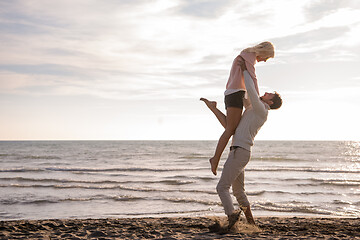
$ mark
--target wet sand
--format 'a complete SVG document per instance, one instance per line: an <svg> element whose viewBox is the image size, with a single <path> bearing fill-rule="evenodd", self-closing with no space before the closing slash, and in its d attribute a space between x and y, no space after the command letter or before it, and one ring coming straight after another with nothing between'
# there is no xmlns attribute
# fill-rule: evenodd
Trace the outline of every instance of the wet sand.
<svg viewBox="0 0 360 240"><path fill-rule="evenodd" d="M304 218L296 217L292 218L280 217L260 217L256 219L257 228L244 223L244 219L241 219L230 232L226 230L226 219L218 217L179 217L177 218L146 218L94 219L65 219L2 221L0 223L0 239L320 239L360 239L360 218Z"/></svg>

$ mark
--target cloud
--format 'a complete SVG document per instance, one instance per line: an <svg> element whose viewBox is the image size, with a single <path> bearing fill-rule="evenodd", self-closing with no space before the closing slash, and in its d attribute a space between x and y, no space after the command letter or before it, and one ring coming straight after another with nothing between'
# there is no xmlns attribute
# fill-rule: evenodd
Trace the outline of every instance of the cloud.
<svg viewBox="0 0 360 240"><path fill-rule="evenodd" d="M213 18L219 17L221 15L227 10L227 8L233 4L236 4L236 1L230 0L225 0L221 1L215 0L182 0L177 10L178 12L187 15L196 17Z"/></svg>
<svg viewBox="0 0 360 240"><path fill-rule="evenodd" d="M356 61L358 57L354 49L344 46L344 36L350 33L351 28L347 26L341 26L337 27L325 27L277 38L270 39L276 45L276 58L280 58L282 62L313 62L334 61L338 61L342 60L347 61Z"/></svg>
<svg viewBox="0 0 360 240"><path fill-rule="evenodd" d="M30 34L43 34L48 33L48 31L41 27L40 27L25 23L19 23L5 22L1 22L0 25L0 30L2 33L15 34L27 35Z"/></svg>
<svg viewBox="0 0 360 240"><path fill-rule="evenodd" d="M18 73L21 74L28 74L32 75L35 74L46 75L67 76L71 76L78 75L79 73L78 69L71 66L64 66L51 64L31 65L27 64L27 65L16 64L10 65L1 64L0 66L0 70Z"/></svg>
<svg viewBox="0 0 360 240"><path fill-rule="evenodd" d="M342 9L349 8L355 9L359 9L360 7L360 2L356 0L315 0L315 1L308 2L310 3L304 8L304 14L308 21L315 21L320 19L326 16L336 12Z"/></svg>
<svg viewBox="0 0 360 240"><path fill-rule="evenodd" d="M16 74L12 72L2 71L4 70L0 71L0 92L5 93L13 92L13 90L21 88L25 86L27 86L32 85L31 81L31 77L27 76L29 75L20 74Z"/></svg>
<svg viewBox="0 0 360 240"><path fill-rule="evenodd" d="M343 26L339 27L325 27L312 30L305 32L298 33L286 36L287 37L275 38L271 40L282 50L287 50L297 48L307 47L310 49L314 46L326 44L326 43L334 40L349 32L350 28L347 26Z"/></svg>

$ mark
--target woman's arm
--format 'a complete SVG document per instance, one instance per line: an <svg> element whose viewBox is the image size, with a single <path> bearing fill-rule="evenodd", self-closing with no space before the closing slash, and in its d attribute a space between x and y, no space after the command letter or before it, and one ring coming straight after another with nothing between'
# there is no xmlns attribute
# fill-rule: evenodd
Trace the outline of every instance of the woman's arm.
<svg viewBox="0 0 360 240"><path fill-rule="evenodd" d="M240 57L238 61L238 65L239 64L242 71L242 72L246 70L247 70L247 69L244 58L241 56Z"/></svg>
<svg viewBox="0 0 360 240"><path fill-rule="evenodd" d="M247 70L249 73L254 83L255 88L258 94L259 95L260 95L258 87L257 78L256 79L255 69L254 65L256 61L256 58L255 53L250 53L242 51L240 55L243 58L244 64L242 64L246 66L242 66L242 71Z"/></svg>

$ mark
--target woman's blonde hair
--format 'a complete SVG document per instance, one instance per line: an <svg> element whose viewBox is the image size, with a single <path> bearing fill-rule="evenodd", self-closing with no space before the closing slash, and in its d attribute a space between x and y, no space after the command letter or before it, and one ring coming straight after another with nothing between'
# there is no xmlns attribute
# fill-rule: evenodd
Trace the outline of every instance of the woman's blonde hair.
<svg viewBox="0 0 360 240"><path fill-rule="evenodd" d="M274 47L272 43L267 41L265 42L263 42L255 46L244 49L245 52L251 52L256 53L256 56L259 56L267 58L274 58Z"/></svg>

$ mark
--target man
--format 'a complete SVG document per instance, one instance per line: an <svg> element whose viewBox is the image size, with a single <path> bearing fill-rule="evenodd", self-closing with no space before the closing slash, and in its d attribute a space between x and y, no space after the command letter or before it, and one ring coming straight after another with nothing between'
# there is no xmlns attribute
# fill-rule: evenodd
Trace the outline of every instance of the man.
<svg viewBox="0 0 360 240"><path fill-rule="evenodd" d="M278 93L266 93L260 98L256 91L253 81L246 68L241 62L244 76L246 89L251 105L247 106L233 137L229 155L224 165L221 177L216 188L222 203L229 222L228 229L230 229L236 222L239 218L241 211L235 211L233 205L231 196L229 190L231 185L240 207L240 208L244 213L249 224L255 224L250 207L250 204L247 198L244 187L244 169L250 159L251 151L255 136L267 119L269 109L277 109L281 107L282 103L282 99ZM223 126L226 127L226 117L220 110L216 108L216 102L207 101L207 99L201 98L215 115ZM216 167L212 174L216 175Z"/></svg>

